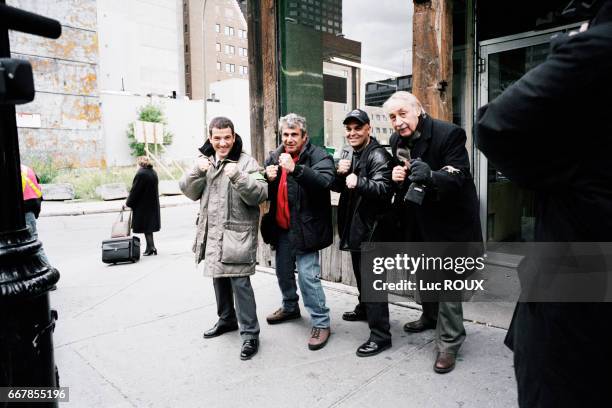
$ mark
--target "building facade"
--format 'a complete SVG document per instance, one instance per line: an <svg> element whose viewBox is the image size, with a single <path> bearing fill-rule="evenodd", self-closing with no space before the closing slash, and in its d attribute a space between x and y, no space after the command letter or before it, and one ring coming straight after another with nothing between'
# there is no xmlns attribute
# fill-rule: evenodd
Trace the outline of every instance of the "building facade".
<svg viewBox="0 0 612 408"><path fill-rule="evenodd" d="M104 140L101 130L102 117L99 92L99 62L97 7L96 0L80 0L56 3L19 0L9 0L6 4L57 19L62 25L62 36L57 41L10 31L9 36L13 58L27 59L32 65L37 95L32 103L16 106L20 148L24 163L50 160L60 165L104 166L105 162L104 153Z"/></svg>
<svg viewBox="0 0 612 408"><path fill-rule="evenodd" d="M183 4L184 34L185 86L187 96L192 99L216 99L210 93L210 85L215 82L230 79L241 79L248 80L248 39L246 20L238 2L234 0L185 0Z"/></svg>

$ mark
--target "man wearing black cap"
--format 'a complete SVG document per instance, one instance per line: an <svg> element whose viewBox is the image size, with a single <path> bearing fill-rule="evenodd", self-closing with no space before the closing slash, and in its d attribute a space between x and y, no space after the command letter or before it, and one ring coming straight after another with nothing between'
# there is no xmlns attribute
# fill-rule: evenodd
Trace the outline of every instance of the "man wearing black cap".
<svg viewBox="0 0 612 408"><path fill-rule="evenodd" d="M342 155L337 167L337 174L332 189L341 193L338 209L338 230L340 238L340 250L350 251L354 273L360 292L363 279L360 272L361 250L362 243L375 242L379 238L384 217L389 211L393 192L391 178L391 155L370 134L371 129L368 114L362 110L356 109L348 113L344 121L348 145L343 150ZM361 357L373 356L391 347L388 302L363 302L360 295L359 302L354 310L343 314L343 319L349 321L367 320L371 331L369 339L357 349L356 354Z"/></svg>

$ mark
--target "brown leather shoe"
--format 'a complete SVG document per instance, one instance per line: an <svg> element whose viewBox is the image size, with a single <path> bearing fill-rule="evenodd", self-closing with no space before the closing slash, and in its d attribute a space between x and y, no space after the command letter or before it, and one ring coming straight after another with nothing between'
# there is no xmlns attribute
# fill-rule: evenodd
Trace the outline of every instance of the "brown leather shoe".
<svg viewBox="0 0 612 408"><path fill-rule="evenodd" d="M416 333L424 331L428 329L436 329L436 322L425 319L422 314L418 320L406 323L403 327L404 331L412 333Z"/></svg>
<svg viewBox="0 0 612 408"><path fill-rule="evenodd" d="M311 350L319 350L325 346L331 334L330 328L321 328L313 327L311 331L311 336L308 342L308 348Z"/></svg>
<svg viewBox="0 0 612 408"><path fill-rule="evenodd" d="M441 374L451 372L455 367L456 356L454 354L443 352L438 352L434 366L434 371Z"/></svg>
<svg viewBox="0 0 612 408"><path fill-rule="evenodd" d="M295 319L299 319L301 316L299 308L292 312L288 312L283 309L284 308L280 308L265 318L270 325L276 324Z"/></svg>

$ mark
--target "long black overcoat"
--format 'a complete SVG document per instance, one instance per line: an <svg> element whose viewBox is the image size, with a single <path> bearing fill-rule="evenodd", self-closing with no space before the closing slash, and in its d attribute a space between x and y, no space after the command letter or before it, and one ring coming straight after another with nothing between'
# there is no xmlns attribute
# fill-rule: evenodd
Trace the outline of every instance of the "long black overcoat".
<svg viewBox="0 0 612 408"><path fill-rule="evenodd" d="M479 111L477 127L477 145L494 165L513 181L536 192L536 241L549 242L612 242L612 109L609 101L612 94L612 1L607 1L588 30L572 35L562 35L552 41L550 54L545 62L530 71L501 95ZM612 364L611 329L612 303L531 303L518 304L505 342L514 352L519 401L521 407L603 406L609 397L610 375L602 370ZM531 263L523 262L519 271L521 277L532 278L539 270L527 267Z"/></svg>
<svg viewBox="0 0 612 408"><path fill-rule="evenodd" d="M401 235L398 240L413 242L481 242L482 238L480 223L478 199L473 179L471 175L469 159L466 147L466 135L464 130L455 125L425 116L420 125L421 135L411 150L412 159L419 158L431 167L433 184L426 187L424 202L420 205L403 201L409 183L404 183L397 192L393 203L400 225ZM395 132L390 140L394 159L397 158L397 151L401 137Z"/></svg>
<svg viewBox="0 0 612 408"><path fill-rule="evenodd" d="M135 175L129 196L128 196L126 205L133 210L132 229L134 233L150 233L160 231L160 207L158 187L158 177L155 171L151 168L140 168Z"/></svg>

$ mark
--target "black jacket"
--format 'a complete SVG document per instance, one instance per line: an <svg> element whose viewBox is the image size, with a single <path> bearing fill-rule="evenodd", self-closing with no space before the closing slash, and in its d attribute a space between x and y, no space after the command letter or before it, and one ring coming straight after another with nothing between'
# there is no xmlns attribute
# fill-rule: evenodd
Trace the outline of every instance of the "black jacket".
<svg viewBox="0 0 612 408"><path fill-rule="evenodd" d="M288 197L290 209L290 226L289 235L293 248L302 251L313 251L328 247L333 242L331 203L330 188L335 176L335 171L333 159L324 149L307 142L299 157L294 170L287 178ZM269 183L268 196L271 202L269 214L274 219L276 213L278 189L281 171L274 181ZM276 151L272 152L265 162L265 166L278 165L280 154L284 152L284 147L280 146ZM275 231L267 231L266 241L275 246ZM273 228L279 228L274 221ZM265 230L262 225L262 235Z"/></svg>
<svg viewBox="0 0 612 408"><path fill-rule="evenodd" d="M346 175L336 175L332 190L341 193L338 208L338 229L341 250L359 250L362 242L375 242L384 239L384 234L385 217L389 214L393 189L391 178L392 164L392 156L372 137L370 142L359 156L359 160L353 160L353 164L348 174L354 173L359 177L356 189L350 190L346 187ZM349 146L347 151L353 152Z"/></svg>
<svg viewBox="0 0 612 408"><path fill-rule="evenodd" d="M421 136L415 143L411 151L411 158L420 158L432 168L433 185L427 186L423 203L419 205L403 201L409 185L407 181L397 188L394 204L401 234L397 239L412 242L482 242L479 212L479 206L474 183L471 175L468 153L465 146L466 140L465 131L456 125L431 118L426 115L419 126L421 130ZM394 159L396 156L401 137L396 132L390 139Z"/></svg>
<svg viewBox="0 0 612 408"><path fill-rule="evenodd" d="M535 240L544 242L595 241L612 242L612 125L609 99L612 91L612 1L607 0L590 29L572 36L563 35L553 40L547 60L530 71L498 97L479 110L476 143L492 163L510 179L536 192L536 219ZM601 374L602 361L612 362L612 354L609 344L612 331L609 318L612 314L612 303L518 303L506 342L515 351L515 367L521 407L550 406L600 406L608 397L609 375ZM537 274L537 269L529 270L527 260L520 265L522 277Z"/></svg>
<svg viewBox="0 0 612 408"><path fill-rule="evenodd" d="M158 188L158 177L155 171L151 168L140 168L135 175L133 182L126 204L129 207L133 210L132 225L132 229L134 233L152 233L160 230L160 206Z"/></svg>

